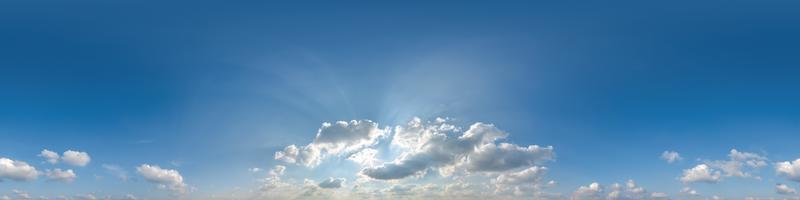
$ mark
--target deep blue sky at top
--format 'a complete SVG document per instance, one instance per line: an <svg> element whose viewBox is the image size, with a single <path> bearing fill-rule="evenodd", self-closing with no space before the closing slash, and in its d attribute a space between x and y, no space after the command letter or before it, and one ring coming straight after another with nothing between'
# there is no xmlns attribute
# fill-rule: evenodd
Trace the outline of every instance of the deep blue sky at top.
<svg viewBox="0 0 800 200"><path fill-rule="evenodd" d="M69 2L3 2L0 8L0 136L0 155L33 162L41 149L80 149L93 153L93 162L133 166L144 162L165 165L170 161L184 162L180 167L188 182L201 186L232 186L244 176L217 183L214 171L270 165L273 151L287 144L308 142L322 121L372 119L386 126L399 124L413 117L453 117L465 123L480 121L492 123L511 133L514 143L554 145L558 156L551 173L570 186L594 181L623 181L629 178L672 192L679 183L662 183L675 177L696 158L719 159L731 148L767 153L777 161L800 157L795 145L800 133L800 1L697 1L541 2L525 1L481 3L456 1L408 3L344 2L315 3L305 2L282 3L251 1L219 2L148 3L128 1ZM678 150L691 160L684 167L667 166L657 158L663 150ZM223 161L206 163L211 157Z"/></svg>

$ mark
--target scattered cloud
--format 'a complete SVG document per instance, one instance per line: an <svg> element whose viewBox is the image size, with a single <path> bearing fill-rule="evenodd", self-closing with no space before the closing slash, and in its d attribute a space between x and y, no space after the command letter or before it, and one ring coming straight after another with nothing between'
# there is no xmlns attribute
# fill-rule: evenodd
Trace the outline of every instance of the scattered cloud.
<svg viewBox="0 0 800 200"><path fill-rule="evenodd" d="M58 153L51 151L48 150L44 148L38 156L44 158L45 158L46 162L50 163L51 164L55 164L59 162L60 157Z"/></svg>
<svg viewBox="0 0 800 200"><path fill-rule="evenodd" d="M689 169L683 170L683 176L679 179L685 183L699 182L710 183L715 183L719 181L721 177L721 175L719 171L713 169L705 164L701 164Z"/></svg>
<svg viewBox="0 0 800 200"><path fill-rule="evenodd" d="M775 168L777 175L787 178L789 180L793 181L800 182L800 158L797 159L793 161L787 161L775 163Z"/></svg>
<svg viewBox="0 0 800 200"><path fill-rule="evenodd" d="M6 179L16 181L27 181L36 179L40 173L36 169L36 168L23 161L18 161L7 158L0 157L0 182Z"/></svg>
<svg viewBox="0 0 800 200"><path fill-rule="evenodd" d="M672 163L683 160L683 159L678 152L672 151L664 151L661 156L661 159L665 160L668 163Z"/></svg>
<svg viewBox="0 0 800 200"><path fill-rule="evenodd" d="M331 177L329 178L319 182L318 186L321 188L341 188L343 185L346 179L342 178L335 178Z"/></svg>
<svg viewBox="0 0 800 200"><path fill-rule="evenodd" d="M592 199L601 200L599 199L616 200L633 200L666 199L670 199L667 194L659 192L649 192L645 189L637 185L634 180L628 180L624 185L622 184L614 183L607 187L602 186L600 183L594 182L586 186L581 186L572 194L572 199L577 200Z"/></svg>
<svg viewBox="0 0 800 200"><path fill-rule="evenodd" d="M72 169L64 170L57 168L56 169L50 170L51 169L46 170L45 175L46 176L48 180L62 182L70 182L74 181L77 177L77 176L73 171Z"/></svg>
<svg viewBox="0 0 800 200"><path fill-rule="evenodd" d="M290 163L295 163L309 167L314 167L318 165L324 157L331 155L340 155L344 153L356 152L366 147L374 144L378 139L386 134L389 130L379 128L377 123L367 120L353 120L351 121L338 121L334 123L323 123L321 128L318 129L315 139L310 144L303 146L289 145L282 151L276 152L274 156L276 160L281 160Z"/></svg>
<svg viewBox="0 0 800 200"><path fill-rule="evenodd" d="M407 150L394 160L377 166L364 168L361 173L371 178L383 180L400 179L416 175L423 175L428 169L440 169L455 166L463 166L466 170L474 172L498 172L532 166L554 158L553 147L542 147L535 145L523 147L508 143L495 144L497 140L506 138L509 134L498 129L493 124L477 123L471 125L469 129L462 134L458 132L460 129L448 124L443 120L439 120L425 124L416 118L403 127L397 127L402 133L401 137L396 136L392 143Z"/></svg>
<svg viewBox="0 0 800 200"><path fill-rule="evenodd" d="M183 180L183 178L180 173L176 170L170 169L163 169L159 166L146 164L143 164L136 168L138 173L146 180L152 183L158 184L159 188L168 189L174 192L179 193L185 193L187 187Z"/></svg>
<svg viewBox="0 0 800 200"><path fill-rule="evenodd" d="M775 186L777 194L784 194L786 195L795 194L797 193L796 190L785 184L776 184Z"/></svg>
<svg viewBox="0 0 800 200"><path fill-rule="evenodd" d="M71 165L77 166L81 166L82 167L87 165L91 160L91 159L88 153L84 152L69 150L67 150L62 154L61 159L64 163Z"/></svg>
<svg viewBox="0 0 800 200"><path fill-rule="evenodd" d="M760 177L753 175L752 170L762 168L768 165L767 163L768 159L764 156L759 155L754 153L744 152L737 151L736 149L731 149L728 156L730 160L711 161L705 163L711 167L718 169L724 172L724 176L733 177L752 178L750 177L760 179Z"/></svg>

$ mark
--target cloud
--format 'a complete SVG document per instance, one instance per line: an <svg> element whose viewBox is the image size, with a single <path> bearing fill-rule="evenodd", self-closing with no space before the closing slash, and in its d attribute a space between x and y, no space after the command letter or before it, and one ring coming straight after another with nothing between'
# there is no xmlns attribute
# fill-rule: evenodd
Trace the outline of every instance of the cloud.
<svg viewBox="0 0 800 200"><path fill-rule="evenodd" d="M249 168L248 171L252 173L256 173L261 171L261 169L257 167L252 167L254 168Z"/></svg>
<svg viewBox="0 0 800 200"><path fill-rule="evenodd" d="M763 156L754 153L744 152L740 152L735 149L731 149L728 156L730 160L720 161L712 161L706 162L710 167L718 169L723 171L725 176L734 177L744 177L742 178L754 177L752 173L747 171L750 169L758 169L767 166L767 158ZM760 178L759 176L754 178Z"/></svg>
<svg viewBox="0 0 800 200"><path fill-rule="evenodd" d="M695 190L691 188L687 187L685 187L681 189L680 193L685 195L692 196L699 196L699 193Z"/></svg>
<svg viewBox="0 0 800 200"><path fill-rule="evenodd" d="M533 145L526 147L521 147L513 144L505 143L501 143L497 145L490 143L481 146L473 152L468 155L466 164L469 171L503 171L536 164L539 164L544 161L552 160L554 156L553 147L541 147L537 145Z"/></svg>
<svg viewBox="0 0 800 200"><path fill-rule="evenodd" d="M60 158L59 154L55 152L47 150L48 149L43 149L39 155L37 156L44 158L45 158L46 162L53 164L59 163L58 162Z"/></svg>
<svg viewBox="0 0 800 200"><path fill-rule="evenodd" d="M683 160L683 159L678 152L672 151L664 151L661 156L661 158L669 163L672 163Z"/></svg>
<svg viewBox="0 0 800 200"><path fill-rule="evenodd" d="M86 166L91 160L91 159L88 153L84 152L69 150L64 152L61 158L61 159L64 163L76 166Z"/></svg>
<svg viewBox="0 0 800 200"><path fill-rule="evenodd" d="M467 170L475 172L488 171L495 172L527 167L553 158L552 147L540 147L536 145L521 147L514 144L505 143L495 144L497 140L507 137L508 133L501 131L491 124L479 123L472 124L469 129L462 134L457 133L460 129L447 124L442 119L425 125L416 118L405 127L396 127L402 134L401 138L396 136L393 144L407 150L394 160L377 166L364 168L361 173L371 178L384 180L399 179L415 175L423 175L427 169L443 168L454 165L465 166Z"/></svg>
<svg viewBox="0 0 800 200"><path fill-rule="evenodd" d="M781 176L793 181L800 182L800 158L797 159L793 161L787 161L775 163L775 168L777 175Z"/></svg>
<svg viewBox="0 0 800 200"><path fill-rule="evenodd" d="M55 168L57 169L50 170L50 169L46 170L45 175L48 179L49 180L53 181L66 182L70 182L74 181L77 177L75 173L71 169L65 170L61 170L63 169Z"/></svg>
<svg viewBox="0 0 800 200"><path fill-rule="evenodd" d="M343 178L335 178L331 177L329 178L324 180L319 183L318 186L321 188L341 188L343 185L345 181L345 179Z"/></svg>
<svg viewBox="0 0 800 200"><path fill-rule="evenodd" d="M797 193L795 189L792 188L785 184L776 184L775 189L776 187L776 192L779 194L784 194L788 195L791 194L795 194Z"/></svg>
<svg viewBox="0 0 800 200"><path fill-rule="evenodd" d="M495 184L504 186L511 185L516 185L530 183L535 183L540 181L542 175L546 172L547 168L543 167L534 166L523 170L518 172L508 173L499 175L494 181Z"/></svg>
<svg viewBox="0 0 800 200"><path fill-rule="evenodd" d="M367 120L352 120L350 121L338 121L334 123L323 123L317 132L315 139L310 144L303 146L289 145L282 151L275 152L274 159L281 160L290 163L295 163L309 167L316 167L322 159L329 155L340 155L344 153L356 152L364 148L375 144L380 137L385 136L389 129L380 129L377 123Z"/></svg>
<svg viewBox="0 0 800 200"><path fill-rule="evenodd" d="M6 179L17 181L27 181L36 179L40 173L34 167L22 161L17 161L6 158L0 157L0 182Z"/></svg>
<svg viewBox="0 0 800 200"><path fill-rule="evenodd" d="M721 176L719 171L713 169L705 164L701 164L689 169L683 170L683 176L679 179L685 183L699 182L710 183L715 183L719 181Z"/></svg>
<svg viewBox="0 0 800 200"><path fill-rule="evenodd" d="M30 193L23 191L14 189L12 192L17 198L18 199L32 199L32 195L31 197Z"/></svg>
<svg viewBox="0 0 800 200"><path fill-rule="evenodd" d="M603 188L602 187L599 183L595 182L592 183L586 186L580 186L573 194L573 198L571 199L602 199Z"/></svg>
<svg viewBox="0 0 800 200"><path fill-rule="evenodd" d="M163 169L158 166L146 164L143 164L136 168L138 173L146 180L152 183L158 184L159 188L165 188L177 193L186 193L186 185L183 181L183 178L179 172L175 170L169 169Z"/></svg>
<svg viewBox="0 0 800 200"><path fill-rule="evenodd" d="M636 185L635 180L627 180L624 185L622 184L615 183L606 188L596 182L594 182L586 186L580 186L573 194L572 199L578 200L589 199L625 200L635 200L658 199L670 199L665 193L657 192L651 193L642 187Z"/></svg>

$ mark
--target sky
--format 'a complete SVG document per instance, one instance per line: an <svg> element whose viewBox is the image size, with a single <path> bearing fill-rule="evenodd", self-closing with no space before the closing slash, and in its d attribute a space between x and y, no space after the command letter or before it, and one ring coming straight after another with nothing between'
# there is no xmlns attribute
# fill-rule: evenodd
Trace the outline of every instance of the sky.
<svg viewBox="0 0 800 200"><path fill-rule="evenodd" d="M8 1L0 3L0 199L565 199L800 199L800 105L800 11L800 1L726 1L568 1L314 2L212 1L162 2L120 1Z"/></svg>

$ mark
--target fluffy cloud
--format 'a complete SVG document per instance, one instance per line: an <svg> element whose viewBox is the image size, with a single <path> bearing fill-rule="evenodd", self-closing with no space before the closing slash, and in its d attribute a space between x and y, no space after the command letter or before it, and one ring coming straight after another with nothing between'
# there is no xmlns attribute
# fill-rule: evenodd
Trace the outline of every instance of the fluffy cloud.
<svg viewBox="0 0 800 200"><path fill-rule="evenodd" d="M55 164L59 162L60 157L58 153L45 149L41 151L41 153L37 156L44 158L48 163Z"/></svg>
<svg viewBox="0 0 800 200"><path fill-rule="evenodd" d="M556 158L552 146L520 145L502 141L510 135L489 123L474 123L465 129L449 124L449 119L437 118L432 121L424 121L418 118L414 118L406 124L384 129L378 128L378 124L368 120L325 123L317 132L315 139L306 145L289 145L275 153L275 159L312 168L336 158L335 164L344 159L359 164L361 168L358 172L350 190L331 190L326 188L344 188L345 178L329 178L316 182L307 179L301 183L296 179L282 179L283 166L274 168L263 180L257 195L264 197L284 199L387 199L438 199L455 196L459 199L483 199L491 197L510 199L529 197L540 199L563 198L558 194L543 191L555 185L554 181L546 182L542 181L547 168L541 165ZM410 184L406 181L396 180L414 176L428 178L427 174L437 172L441 176L431 179L450 177L453 183L445 185L429 184ZM474 180L482 180L483 184L468 184ZM322 165L326 169L330 166Z"/></svg>
<svg viewBox="0 0 800 200"><path fill-rule="evenodd" d="M59 169L57 168L53 170L48 169L47 171L46 169L45 175L48 179L49 180L53 181L66 182L70 182L74 181L77 177L75 173L71 169L65 170Z"/></svg>
<svg viewBox="0 0 800 200"><path fill-rule="evenodd" d="M580 186L573 194L573 198L571 199L602 199L603 197L602 192L603 194L603 189L601 185L598 182L594 182L586 186Z"/></svg>
<svg viewBox="0 0 800 200"><path fill-rule="evenodd" d="M6 158L0 157L0 182L6 179L17 181L27 181L36 179L40 173L34 167L22 161L17 161Z"/></svg>
<svg viewBox="0 0 800 200"><path fill-rule="evenodd" d="M70 150L66 151L65 151L61 157L61 159L64 163L76 166L86 166L91 160L91 159L88 153L84 152Z"/></svg>
<svg viewBox="0 0 800 200"><path fill-rule="evenodd" d="M687 183L696 182L715 183L719 181L721 176L719 171L713 169L705 164L701 164L689 169L683 170L683 175L680 179L682 182Z"/></svg>
<svg viewBox="0 0 800 200"><path fill-rule="evenodd" d="M737 151L736 149L731 149L728 156L730 160L718 161L712 161L705 163L709 166L723 171L725 176L742 177L754 177L752 173L747 171L750 169L758 169L767 166L767 158L763 156L754 153L744 152Z"/></svg>
<svg viewBox="0 0 800 200"><path fill-rule="evenodd" d="M361 173L371 178L384 180L405 178L414 175L423 175L427 169L442 168L455 165L466 166L467 170L476 172L485 171L495 172L527 167L553 158L552 147L541 147L534 145L523 147L507 143L494 144L497 140L505 138L508 134L498 129L493 124L475 123L469 129L462 134L458 134L459 128L446 124L444 120L438 120L429 124L423 124L416 118L405 127L394 128L400 131L393 142L397 146L408 149L392 162L384 163L378 166L364 168Z"/></svg>
<svg viewBox="0 0 800 200"><path fill-rule="evenodd" d="M679 161L683 159L678 152L672 151L664 151L661 156L661 158L669 163L673 163Z"/></svg>
<svg viewBox="0 0 800 200"><path fill-rule="evenodd" d="M169 169L163 169L158 166L145 164L143 164L136 168L138 173L146 180L152 183L158 184L159 188L168 189L177 193L186 193L186 185L183 181L183 178L179 172L175 170Z"/></svg>
<svg viewBox="0 0 800 200"><path fill-rule="evenodd" d="M795 194L797 193L795 189L792 188L785 184L776 184L775 189L776 187L776 192L779 194Z"/></svg>
<svg viewBox="0 0 800 200"><path fill-rule="evenodd" d="M515 185L528 183L532 184L540 181L542 175L546 172L547 168L543 167L534 166L523 170L522 171L504 174L499 175L494 181L495 184L500 185Z"/></svg>
<svg viewBox="0 0 800 200"><path fill-rule="evenodd" d="M647 190L642 187L637 186L634 180L628 180L624 185L616 183L612 184L607 188L604 187L598 183L594 182L586 186L579 187L573 194L572 199L580 200L587 199L593 199L624 200L634 200L657 199L668 199L669 197L664 193L657 192L653 193L647 192Z"/></svg>
<svg viewBox="0 0 800 200"><path fill-rule="evenodd" d="M680 193L688 196L699 196L699 193L695 190L691 188L687 187L685 187L681 189Z"/></svg>
<svg viewBox="0 0 800 200"><path fill-rule="evenodd" d="M355 152L369 146L373 145L377 140L388 132L388 129L379 129L378 124L368 120L354 120L350 121L338 121L334 123L323 123L321 128L318 129L315 139L308 145L299 147L295 145L288 146L282 151L275 152L275 159L284 161L290 163L295 163L311 167L318 165L321 160L328 155L339 155L343 153Z"/></svg>
<svg viewBox="0 0 800 200"><path fill-rule="evenodd" d="M330 177L330 178L324 180L319 183L318 186L321 188L341 188L343 185L345 181L345 179L343 178L334 178Z"/></svg>
<svg viewBox="0 0 800 200"><path fill-rule="evenodd" d="M518 168L524 166L530 166L535 164L539 164L544 161L551 160L554 158L553 147L541 147L537 145L533 145L526 147L521 147L513 144L505 143L501 143L497 145L490 143L481 146L468 156L466 164L469 171L503 171Z"/></svg>
<svg viewBox="0 0 800 200"><path fill-rule="evenodd" d="M777 174L790 180L800 182L800 158L797 159L793 161L787 161L775 163L775 169Z"/></svg>

